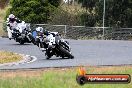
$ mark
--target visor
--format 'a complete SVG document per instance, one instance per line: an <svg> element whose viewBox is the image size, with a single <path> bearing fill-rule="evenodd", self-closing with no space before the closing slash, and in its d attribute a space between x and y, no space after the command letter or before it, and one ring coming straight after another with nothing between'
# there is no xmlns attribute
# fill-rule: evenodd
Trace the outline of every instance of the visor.
<svg viewBox="0 0 132 88"><path fill-rule="evenodd" d="M12 24L15 20L15 18L9 18L9 20Z"/></svg>

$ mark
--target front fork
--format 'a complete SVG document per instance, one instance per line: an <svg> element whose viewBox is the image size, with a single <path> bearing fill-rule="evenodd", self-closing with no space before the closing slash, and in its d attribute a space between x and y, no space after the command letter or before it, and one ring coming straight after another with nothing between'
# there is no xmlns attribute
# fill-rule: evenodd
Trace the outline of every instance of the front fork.
<svg viewBox="0 0 132 88"><path fill-rule="evenodd" d="M47 48L46 51L45 56L47 56L47 59L51 58L53 55L52 48Z"/></svg>

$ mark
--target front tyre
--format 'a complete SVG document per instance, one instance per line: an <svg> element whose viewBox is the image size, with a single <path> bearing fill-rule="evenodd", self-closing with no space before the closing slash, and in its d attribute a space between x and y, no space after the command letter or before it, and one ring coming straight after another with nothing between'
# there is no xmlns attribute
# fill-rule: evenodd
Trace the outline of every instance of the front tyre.
<svg viewBox="0 0 132 88"><path fill-rule="evenodd" d="M51 57L46 55L46 59L49 60L50 58Z"/></svg>
<svg viewBox="0 0 132 88"><path fill-rule="evenodd" d="M59 48L62 53L63 53L62 58L64 58L64 56L70 58L68 59L73 59L74 57L70 52L61 46Z"/></svg>
<svg viewBox="0 0 132 88"><path fill-rule="evenodd" d="M23 42L25 41L21 40L18 42L22 45L25 43Z"/></svg>
<svg viewBox="0 0 132 88"><path fill-rule="evenodd" d="M45 57L46 55L46 59L50 59L52 57L51 48L49 48L46 50Z"/></svg>
<svg viewBox="0 0 132 88"><path fill-rule="evenodd" d="M28 35L31 41L35 46L36 44L36 42L34 37L30 34Z"/></svg>

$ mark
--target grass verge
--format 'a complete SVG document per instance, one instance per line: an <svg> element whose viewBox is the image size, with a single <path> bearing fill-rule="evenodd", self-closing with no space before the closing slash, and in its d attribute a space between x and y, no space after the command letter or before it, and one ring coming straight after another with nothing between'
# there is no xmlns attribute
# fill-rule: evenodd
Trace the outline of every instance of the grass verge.
<svg viewBox="0 0 132 88"><path fill-rule="evenodd" d="M20 61L22 58L23 57L17 54L12 53L14 52L1 51L0 52L0 64L12 62Z"/></svg>
<svg viewBox="0 0 132 88"><path fill-rule="evenodd" d="M54 69L53 68L49 69L34 70L28 71L16 71L0 72L0 88L132 88L132 83L126 84L86 84L83 86L78 85L76 82L76 78L77 70L79 68L63 68L59 69L59 68ZM88 69L86 69L88 74L130 74L132 77L132 66L118 66L114 67L110 66L105 66L107 67L85 67Z"/></svg>
<svg viewBox="0 0 132 88"><path fill-rule="evenodd" d="M6 14L6 12L9 7L8 5L6 8L2 9L0 9L0 36L6 36L7 34L3 29L3 23L1 22L4 22L4 18Z"/></svg>

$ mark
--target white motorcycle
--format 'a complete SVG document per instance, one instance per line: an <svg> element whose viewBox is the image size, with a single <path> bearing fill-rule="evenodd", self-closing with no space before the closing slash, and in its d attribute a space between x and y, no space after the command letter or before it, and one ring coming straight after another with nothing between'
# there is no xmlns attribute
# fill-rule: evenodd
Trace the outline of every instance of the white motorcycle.
<svg viewBox="0 0 132 88"><path fill-rule="evenodd" d="M30 25L26 24L23 20L21 23L17 23L16 27L13 29L12 30L12 36L15 41L20 43L21 44L27 43L31 43L31 41L29 37L30 33L31 34L29 29L28 29Z"/></svg>

